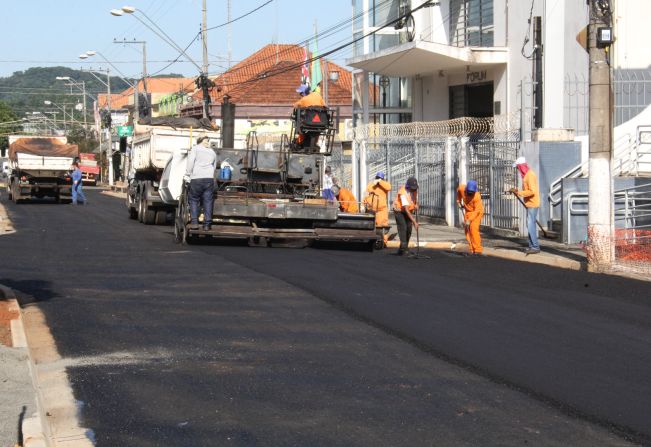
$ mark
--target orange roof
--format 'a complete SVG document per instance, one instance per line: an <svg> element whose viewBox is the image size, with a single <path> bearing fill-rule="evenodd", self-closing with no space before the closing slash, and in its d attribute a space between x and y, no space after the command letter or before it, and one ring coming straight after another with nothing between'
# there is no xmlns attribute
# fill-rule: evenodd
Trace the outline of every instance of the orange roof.
<svg viewBox="0 0 651 447"><path fill-rule="evenodd" d="M304 60L304 47L292 44L269 44L231 68L223 74L212 79L216 86L211 91L211 96L214 102L221 102L222 97L227 94L231 97L231 102L242 104L293 104L299 97L295 90L301 83L301 64ZM322 66L327 65L327 71L339 71L339 78L336 82L328 81L328 105L350 105L352 101L352 76L351 72L332 62L321 59ZM200 92L195 92L194 98L200 101ZM312 56L308 51L308 59Z"/></svg>
<svg viewBox="0 0 651 447"><path fill-rule="evenodd" d="M147 91L151 94L169 94L181 91L185 93L192 93L195 89L194 78L175 78L147 78ZM115 94L111 94L111 108L114 109L124 108L130 103L130 99L134 94L133 86L120 93ZM98 106L102 108L107 106L107 94L98 94ZM138 83L138 88L139 92L144 92L144 85L142 79Z"/></svg>

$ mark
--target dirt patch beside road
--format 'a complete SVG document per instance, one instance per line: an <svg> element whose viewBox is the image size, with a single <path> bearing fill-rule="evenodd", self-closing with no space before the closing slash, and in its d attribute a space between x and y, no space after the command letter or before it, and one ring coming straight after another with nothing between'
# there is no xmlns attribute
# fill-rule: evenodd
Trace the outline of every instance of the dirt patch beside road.
<svg viewBox="0 0 651 447"><path fill-rule="evenodd" d="M11 321L19 318L19 311L14 302L11 302L4 299L0 299L0 344L8 347L12 347L11 325Z"/></svg>

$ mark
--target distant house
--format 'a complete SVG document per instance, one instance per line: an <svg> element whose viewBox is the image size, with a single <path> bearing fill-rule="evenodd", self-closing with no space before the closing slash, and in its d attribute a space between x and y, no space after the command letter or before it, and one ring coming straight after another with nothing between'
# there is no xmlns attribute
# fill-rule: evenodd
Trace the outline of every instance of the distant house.
<svg viewBox="0 0 651 447"><path fill-rule="evenodd" d="M147 97L151 104L151 110L152 116L178 115L180 107L185 99L195 91L195 87L194 78L147 78L146 83ZM133 113L134 105L135 101L134 88L130 87L123 92L111 95L111 105L112 115L120 121L119 113L115 113L115 111L126 111ZM98 108L103 109L107 107L107 94L98 94ZM141 79L138 83L138 90L142 99L145 92L145 85Z"/></svg>
<svg viewBox="0 0 651 447"><path fill-rule="evenodd" d="M259 129L269 132L282 132L288 129L294 102L300 98L296 90L301 83L302 71L301 67L305 57L304 48L298 45L276 44L268 44L224 73L212 79L216 86L210 90L211 97L210 116L220 124L221 120L221 106L224 96L228 95L230 102L236 104L236 135L241 135L249 129ZM328 105L339 110L340 123L343 127L344 120L352 118L352 77L350 72L337 64L321 59L321 65L323 74L322 93ZM196 92L193 96L193 103L181 106L181 114L185 116L201 117L203 108L201 92Z"/></svg>

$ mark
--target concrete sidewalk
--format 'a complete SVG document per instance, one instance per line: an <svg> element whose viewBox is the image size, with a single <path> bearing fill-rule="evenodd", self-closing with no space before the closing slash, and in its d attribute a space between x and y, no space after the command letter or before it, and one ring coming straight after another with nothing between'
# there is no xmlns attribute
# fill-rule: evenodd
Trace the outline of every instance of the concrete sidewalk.
<svg viewBox="0 0 651 447"><path fill-rule="evenodd" d="M485 255L500 258L534 263L576 270L585 270L587 265L585 253L579 245L567 245L554 241L540 238L541 252L537 254L528 255L523 252L528 246L527 238L489 234L482 232L482 243ZM457 253L461 255L470 253L463 229L426 222L421 222L419 232L413 231L409 246L416 247L417 240L421 248L443 250ZM389 242L388 249L398 249L399 242L397 238ZM391 234L397 231L395 222L392 222Z"/></svg>

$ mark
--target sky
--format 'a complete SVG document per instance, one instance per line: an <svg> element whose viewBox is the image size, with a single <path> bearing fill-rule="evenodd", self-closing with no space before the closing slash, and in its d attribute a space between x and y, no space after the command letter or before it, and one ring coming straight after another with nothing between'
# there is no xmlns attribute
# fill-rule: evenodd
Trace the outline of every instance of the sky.
<svg viewBox="0 0 651 447"><path fill-rule="evenodd" d="M202 0L32 0L10 1L4 0L0 26L3 44L0 48L0 77L10 76L13 72L35 67L64 66L75 68L107 69L107 65L98 55L86 60L79 59L80 54L90 50L98 51L108 59L127 77L140 77L142 70L142 45L114 43L114 40L146 40L147 70L150 75L164 69L163 73L180 73L189 77L195 77L199 69L185 60L163 69L180 54L135 18L127 14L120 17L112 16L109 11L126 5L133 6L145 13L182 48L193 42L187 52L201 67L202 53L200 39L193 40L200 31ZM251 54L268 43L301 43L314 35L315 23L318 30L322 31L336 24L345 25L331 36L320 38L318 47L321 52L352 39L351 25L344 22L352 17L352 0L326 0L314 8L315 3L295 0L272 0L269 4L248 16L232 23L231 60L233 64ZM208 32L209 73L213 74L224 71L228 64L228 39L227 26ZM227 0L207 0L208 28L227 22ZM231 0L231 18L234 19L265 4L269 0ZM332 60L342 65L353 53L350 48L331 56Z"/></svg>

